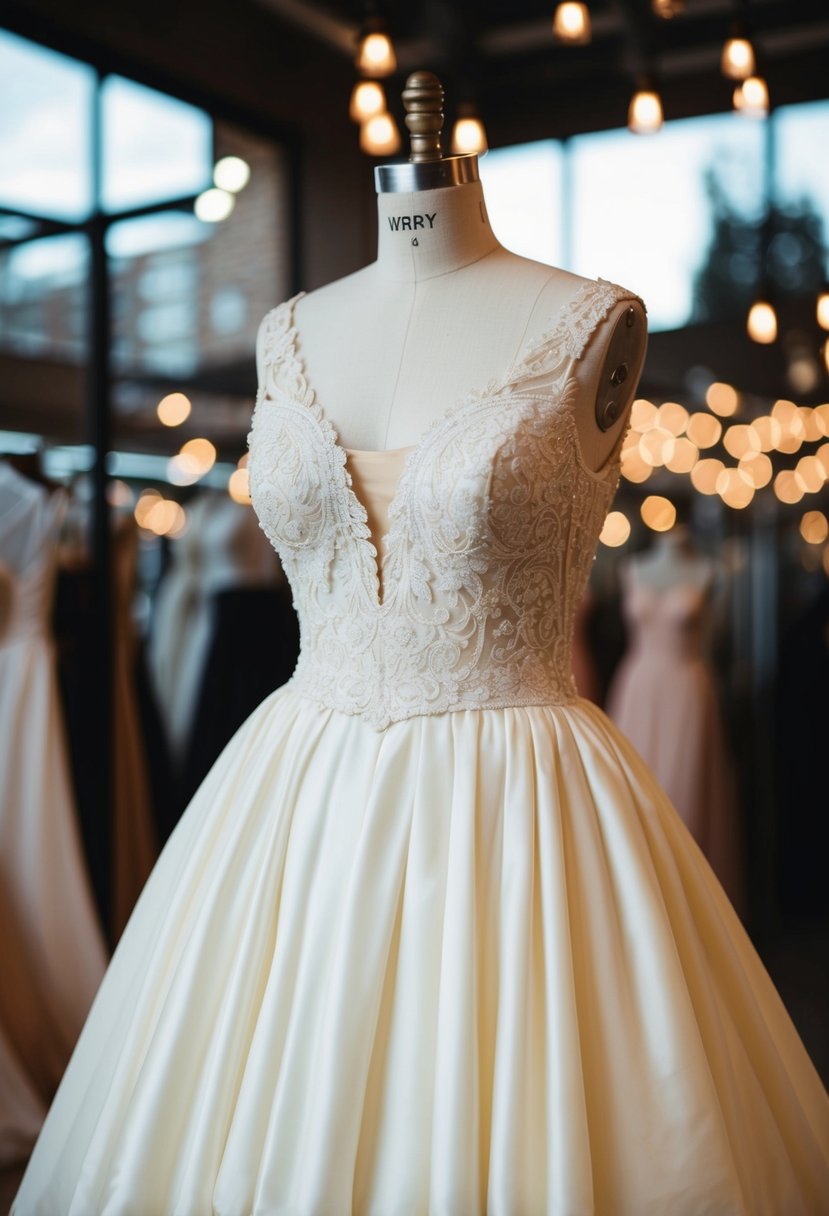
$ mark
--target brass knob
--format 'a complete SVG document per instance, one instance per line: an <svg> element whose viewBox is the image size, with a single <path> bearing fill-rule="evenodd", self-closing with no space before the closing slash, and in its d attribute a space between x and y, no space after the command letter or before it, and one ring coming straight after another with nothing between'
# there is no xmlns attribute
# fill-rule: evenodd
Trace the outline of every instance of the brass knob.
<svg viewBox="0 0 829 1216"><path fill-rule="evenodd" d="M411 137L411 150L409 158L410 162L424 162L442 160L442 154L440 137L444 119L443 108L444 91L438 76L428 71L417 71L408 76L402 98L406 112L405 121Z"/></svg>

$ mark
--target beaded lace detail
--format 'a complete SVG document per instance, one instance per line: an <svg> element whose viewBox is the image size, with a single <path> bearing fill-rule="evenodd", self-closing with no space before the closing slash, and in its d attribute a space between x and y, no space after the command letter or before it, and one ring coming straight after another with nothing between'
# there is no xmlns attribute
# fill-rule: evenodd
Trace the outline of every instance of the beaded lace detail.
<svg viewBox="0 0 829 1216"><path fill-rule="evenodd" d="M250 493L260 524L280 556L291 585L301 624L301 654L290 686L322 706L361 716L378 730L407 717L455 710L572 702L577 698L570 656L575 608L585 589L600 530L618 484L622 434L603 469L593 473L581 457L574 412L577 384L572 371L596 327L618 300L640 298L617 284L585 279L548 334L519 357L506 373L464 397L437 419L410 451L389 514L389 531L384 540L383 597L380 601L377 551L371 541L366 512L352 489L344 449L315 396L298 353L293 309L299 295L271 310L262 321L263 372L248 438Z"/></svg>

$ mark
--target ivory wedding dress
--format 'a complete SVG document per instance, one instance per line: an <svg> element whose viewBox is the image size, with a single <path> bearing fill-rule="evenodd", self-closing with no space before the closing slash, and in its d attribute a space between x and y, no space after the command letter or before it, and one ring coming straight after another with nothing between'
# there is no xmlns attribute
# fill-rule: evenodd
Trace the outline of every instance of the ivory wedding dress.
<svg viewBox="0 0 829 1216"><path fill-rule="evenodd" d="M829 1189L829 1101L781 1001L702 854L638 754L597 707L575 695L569 651L573 617L618 478L618 452L595 474L579 456L574 367L597 324L628 291L601 280L584 281L545 341L441 417L406 455L379 559L338 438L303 371L290 300L264 318L265 372L252 422L249 466L253 505L291 580L301 620L302 651L294 678L264 701L228 744L171 835L122 937L15 1200L14 1215L377 1216L576 1216L681 1216L824 1213Z"/></svg>

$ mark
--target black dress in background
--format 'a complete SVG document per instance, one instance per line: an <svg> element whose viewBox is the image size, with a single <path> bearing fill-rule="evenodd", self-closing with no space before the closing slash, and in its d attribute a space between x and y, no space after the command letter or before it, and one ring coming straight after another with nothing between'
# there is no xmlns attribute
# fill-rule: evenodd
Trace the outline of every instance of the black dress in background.
<svg viewBox="0 0 829 1216"><path fill-rule="evenodd" d="M239 587L216 592L212 598L212 632L180 788L180 814L228 741L256 707L272 692L291 677L299 655L299 627L288 586L284 583L276 587Z"/></svg>

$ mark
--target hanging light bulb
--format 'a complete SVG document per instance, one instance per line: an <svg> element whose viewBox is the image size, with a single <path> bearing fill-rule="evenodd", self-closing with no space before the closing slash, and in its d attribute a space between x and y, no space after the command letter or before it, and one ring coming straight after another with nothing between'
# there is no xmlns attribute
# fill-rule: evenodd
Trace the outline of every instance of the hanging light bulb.
<svg viewBox="0 0 829 1216"><path fill-rule="evenodd" d="M453 126L451 140L451 151L453 155L461 155L482 154L488 150L487 138L484 126L476 106L471 103L461 103L458 107L458 116Z"/></svg>
<svg viewBox="0 0 829 1216"><path fill-rule="evenodd" d="M752 75L735 87L733 95L733 103L734 109L750 117L766 118L769 108L769 99L767 83L763 77Z"/></svg>
<svg viewBox="0 0 829 1216"><path fill-rule="evenodd" d="M721 71L726 77L737 80L744 80L753 74L755 70L755 56L753 47L743 26L738 24L733 24L729 37L724 44L721 60Z"/></svg>
<svg viewBox="0 0 829 1216"><path fill-rule="evenodd" d="M560 42L570 44L585 44L591 41L592 32L589 12L586 3L567 1L557 5L553 19L553 34L555 39Z"/></svg>
<svg viewBox="0 0 829 1216"><path fill-rule="evenodd" d="M656 16L665 19L671 19L681 13L684 8L684 0L652 0L652 10Z"/></svg>
<svg viewBox="0 0 829 1216"><path fill-rule="evenodd" d="M372 17L364 24L359 39L355 62L358 71L367 76L376 77L385 77L394 73L397 66L396 57L392 43L384 24L379 17Z"/></svg>
<svg viewBox="0 0 829 1216"><path fill-rule="evenodd" d="M816 318L819 325L825 330L829 330L829 284L823 286L823 288L817 299L816 306Z"/></svg>
<svg viewBox="0 0 829 1216"><path fill-rule="evenodd" d="M771 344L777 339L777 317L773 305L767 300L756 300L752 305L747 318L747 331L750 338L760 344Z"/></svg>
<svg viewBox="0 0 829 1216"><path fill-rule="evenodd" d="M630 103L628 113L628 127L631 132L639 134L647 134L657 132L662 125L663 119L662 103L652 76L643 75L638 78L636 89Z"/></svg>
<svg viewBox="0 0 829 1216"><path fill-rule="evenodd" d="M361 80L356 83L352 91L349 106L349 115L352 121L360 123L375 115L384 113L387 108L386 98L383 88L378 82L371 80Z"/></svg>
<svg viewBox="0 0 829 1216"><path fill-rule="evenodd" d="M368 155L379 157L393 155L401 149L401 137L395 121L390 114L385 112L370 117L361 125L360 134L360 149Z"/></svg>

